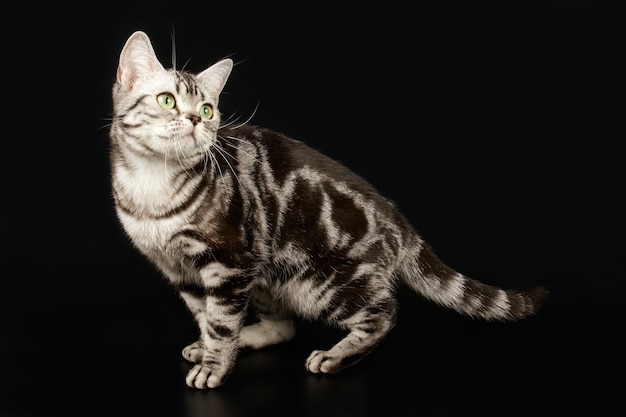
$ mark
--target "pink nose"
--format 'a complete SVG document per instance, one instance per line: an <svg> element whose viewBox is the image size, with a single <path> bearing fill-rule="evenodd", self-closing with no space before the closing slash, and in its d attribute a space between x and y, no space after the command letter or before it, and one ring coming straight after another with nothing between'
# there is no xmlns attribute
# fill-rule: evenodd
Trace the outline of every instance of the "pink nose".
<svg viewBox="0 0 626 417"><path fill-rule="evenodd" d="M201 120L200 116L194 115L187 115L186 117L192 122L194 126L198 124Z"/></svg>

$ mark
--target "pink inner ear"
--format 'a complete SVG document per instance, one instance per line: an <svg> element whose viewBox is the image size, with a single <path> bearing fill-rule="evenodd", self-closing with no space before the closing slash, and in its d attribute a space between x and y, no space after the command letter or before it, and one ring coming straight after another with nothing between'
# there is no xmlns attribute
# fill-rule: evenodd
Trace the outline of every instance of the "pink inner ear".
<svg viewBox="0 0 626 417"><path fill-rule="evenodd" d="M134 78L133 69L127 67L120 63L117 70L117 81L121 84L122 88L127 90L131 89L134 83Z"/></svg>
<svg viewBox="0 0 626 417"><path fill-rule="evenodd" d="M135 32L127 41L120 55L120 59L117 71L117 80L124 89L131 89L138 77L145 75L163 68L156 56L147 35L142 32Z"/></svg>
<svg viewBox="0 0 626 417"><path fill-rule="evenodd" d="M118 83L122 86L123 89L130 89L133 84L133 68L129 66L129 60L127 54L123 53L120 58L116 74Z"/></svg>

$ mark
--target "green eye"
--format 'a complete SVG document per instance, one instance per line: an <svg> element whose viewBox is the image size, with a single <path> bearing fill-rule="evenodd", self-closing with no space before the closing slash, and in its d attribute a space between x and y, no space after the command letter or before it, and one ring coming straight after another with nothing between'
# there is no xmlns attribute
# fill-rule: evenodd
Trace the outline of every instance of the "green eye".
<svg viewBox="0 0 626 417"><path fill-rule="evenodd" d="M173 109L175 106L175 99L173 95L169 93L162 93L157 96L157 101L161 107L165 108L166 109Z"/></svg>
<svg viewBox="0 0 626 417"><path fill-rule="evenodd" d="M199 113L202 118L208 120L212 119L214 114L213 109L213 107L209 104L203 104L200 108Z"/></svg>

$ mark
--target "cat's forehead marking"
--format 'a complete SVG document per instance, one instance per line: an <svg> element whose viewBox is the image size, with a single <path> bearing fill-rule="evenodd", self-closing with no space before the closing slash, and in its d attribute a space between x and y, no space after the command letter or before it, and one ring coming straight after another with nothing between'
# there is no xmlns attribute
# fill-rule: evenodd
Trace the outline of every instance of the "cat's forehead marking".
<svg viewBox="0 0 626 417"><path fill-rule="evenodd" d="M186 72L175 71L176 87L176 93L181 94L186 93L187 95L191 95L200 96L203 100L204 96L198 87L195 77L191 74Z"/></svg>

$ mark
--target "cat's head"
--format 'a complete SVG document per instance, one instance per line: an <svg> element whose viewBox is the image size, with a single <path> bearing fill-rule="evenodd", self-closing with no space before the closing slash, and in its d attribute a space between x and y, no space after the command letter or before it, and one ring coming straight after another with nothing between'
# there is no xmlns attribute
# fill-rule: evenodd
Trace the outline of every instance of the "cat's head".
<svg viewBox="0 0 626 417"><path fill-rule="evenodd" d="M220 114L218 110L219 96L233 67L233 62L229 59L223 59L198 74L164 68L157 58L148 36L144 32L138 31L130 36L121 51L113 93L114 126L124 138L124 142L136 150L143 149L148 154L190 158L206 152L215 140L220 123Z"/></svg>

